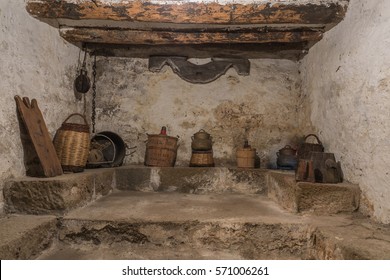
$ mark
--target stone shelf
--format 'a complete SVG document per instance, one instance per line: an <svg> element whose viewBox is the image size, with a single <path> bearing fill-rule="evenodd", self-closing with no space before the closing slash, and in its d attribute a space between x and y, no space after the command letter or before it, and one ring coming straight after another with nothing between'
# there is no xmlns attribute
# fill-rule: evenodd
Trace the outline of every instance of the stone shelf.
<svg viewBox="0 0 390 280"><path fill-rule="evenodd" d="M270 171L268 174L268 196L284 208L292 212L313 212L321 214L334 214L342 212L353 212L358 209L360 200L360 188L356 185L347 183L329 184L302 182L297 183L293 172Z"/></svg>
<svg viewBox="0 0 390 280"><path fill-rule="evenodd" d="M164 168L137 166L125 166L120 168L87 170L83 173L67 174L52 178L34 178L28 177L12 180L6 183L4 190L5 208L7 213L46 214L61 215L69 211L86 205L100 197L108 194L113 190L151 192L172 192L198 194L219 193L229 193L252 194L268 196L284 208L292 212L312 212L330 214L356 211L359 205L360 191L358 187L350 184L323 184L295 183L293 172L284 172L262 169L243 169L222 167L208 168L194 168L186 167Z"/></svg>
<svg viewBox="0 0 390 280"><path fill-rule="evenodd" d="M3 190L5 203L5 211L9 213L40 214L49 214L60 215L68 211L82 206L102 196L106 195L112 190L114 182L114 169L102 169L100 170L88 170L82 173L66 174L60 176L49 178L39 178L27 177L16 179L6 182L5 186Z"/></svg>

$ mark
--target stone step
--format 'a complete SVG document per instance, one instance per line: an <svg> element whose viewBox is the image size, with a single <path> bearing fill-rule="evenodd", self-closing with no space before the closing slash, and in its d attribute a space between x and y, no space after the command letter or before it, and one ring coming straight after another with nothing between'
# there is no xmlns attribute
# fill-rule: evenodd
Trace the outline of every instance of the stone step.
<svg viewBox="0 0 390 280"><path fill-rule="evenodd" d="M125 166L116 169L116 189L123 190L154 191L193 193L240 193L263 194L267 194L266 177L268 170L264 169L244 169L221 167L210 168L190 167L180 167L170 168L135 166Z"/></svg>
<svg viewBox="0 0 390 280"><path fill-rule="evenodd" d="M114 169L100 169L98 170L87 170L81 173L64 174L60 176L49 178L43 178L25 177L11 180L5 183L3 191L5 203L5 211L8 213L31 214L40 214L61 215L70 210L83 206L100 197L108 194L114 186Z"/></svg>
<svg viewBox="0 0 390 280"><path fill-rule="evenodd" d="M291 212L310 212L318 214L334 214L346 212L353 212L357 210L359 206L361 192L359 186L348 183L330 184L300 182L296 182L295 177L293 172L279 171L269 171L267 175L268 197L269 197L283 207Z"/></svg>
<svg viewBox="0 0 390 280"><path fill-rule="evenodd" d="M87 205L100 197L108 194L114 190L150 192L171 192L200 194L215 193L239 193L246 194L267 195L286 209L292 212L308 212L332 214L342 212L353 212L358 208L359 204L360 191L358 187L350 184L325 184L295 183L293 172L284 172L261 169L242 169L222 167L210 168L193 168L187 167L161 168L138 166L125 166L119 168L87 170L83 173L67 174L52 178L34 178L28 177L12 180L6 183L3 191L5 199L5 209L7 213L32 214L44 214L61 215L71 210Z"/></svg>
<svg viewBox="0 0 390 280"><path fill-rule="evenodd" d="M84 206L102 196L106 195L116 188L122 190L132 190L166 192L207 193L221 193L226 192L253 193L266 195L267 191L265 182L266 170L257 169L245 170L230 168L192 168L186 167L164 168L153 168L142 166L127 166L118 168L86 170L81 173L67 174L51 178L41 178L25 177L11 180L6 183L3 190L5 201L5 211L9 213L30 214L44 214L61 215L73 209Z"/></svg>
<svg viewBox="0 0 390 280"><path fill-rule="evenodd" d="M197 194L156 192L118 191L82 209L74 210L64 216L59 235L59 241L54 248L44 254L40 258L47 259L67 257L87 258L96 257L106 259L232 259L298 259L305 258L310 227L304 223L305 218L288 213L266 197L261 195L235 194Z"/></svg>
<svg viewBox="0 0 390 280"><path fill-rule="evenodd" d="M51 245L57 234L57 218L54 216L11 215L0 218L0 259L4 260L11 259L15 260L24 259L31 259L35 258Z"/></svg>
<svg viewBox="0 0 390 280"><path fill-rule="evenodd" d="M381 225L357 214L321 215L305 215L288 212L266 196L253 194L199 194L156 192L115 191L110 194L95 201L83 208L70 211L60 219L53 216L10 215L0 219L0 259L7 259L390 259L390 226Z"/></svg>
<svg viewBox="0 0 390 280"><path fill-rule="evenodd" d="M265 196L244 194L204 194L200 195L181 193L118 191L100 199L85 208L73 210L64 216L58 231L58 240L52 248L38 257L44 259L220 259L390 259L390 228L375 223L358 215L342 214L335 216L315 216L290 213Z"/></svg>

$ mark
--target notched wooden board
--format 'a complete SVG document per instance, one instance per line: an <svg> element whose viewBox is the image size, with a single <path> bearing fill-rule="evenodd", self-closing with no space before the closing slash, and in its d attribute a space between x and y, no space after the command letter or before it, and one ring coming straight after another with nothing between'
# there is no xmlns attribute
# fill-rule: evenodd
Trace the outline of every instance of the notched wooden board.
<svg viewBox="0 0 390 280"><path fill-rule="evenodd" d="M18 111L27 131L28 134L32 142L39 159L43 170L43 177L52 177L57 176L63 174L63 171L47 128L41 112L38 106L37 100L33 99L30 103L29 97L23 97L15 96L15 99Z"/></svg>

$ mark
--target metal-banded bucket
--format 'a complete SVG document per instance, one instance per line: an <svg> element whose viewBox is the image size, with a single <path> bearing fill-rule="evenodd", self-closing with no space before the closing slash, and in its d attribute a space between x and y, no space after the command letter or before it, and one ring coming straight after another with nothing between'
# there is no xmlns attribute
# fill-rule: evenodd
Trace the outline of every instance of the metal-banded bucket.
<svg viewBox="0 0 390 280"><path fill-rule="evenodd" d="M256 149L250 148L240 148L236 150L237 166L239 168L253 168L255 167L255 163Z"/></svg>
<svg viewBox="0 0 390 280"><path fill-rule="evenodd" d="M163 167L172 167L175 165L177 153L178 143L178 138L164 135L159 135L155 134L151 135L148 134L148 139L146 142L146 146L145 159L144 163L146 166Z"/></svg>

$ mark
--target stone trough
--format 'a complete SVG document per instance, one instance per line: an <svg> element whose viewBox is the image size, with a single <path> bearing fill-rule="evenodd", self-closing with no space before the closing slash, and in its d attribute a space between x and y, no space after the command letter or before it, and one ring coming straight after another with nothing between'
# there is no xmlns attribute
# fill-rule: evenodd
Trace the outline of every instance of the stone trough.
<svg viewBox="0 0 390 280"><path fill-rule="evenodd" d="M309 186L295 183L293 173L259 169L241 170L234 168L148 168L140 166L129 166L113 169L90 170L79 174L69 174L49 179L26 178L8 182L5 191L5 198L8 215L0 220L0 258L5 259L383 259L390 259L390 232L388 228L376 224L357 213L360 193L359 187L347 184L324 186L322 199L317 199L322 185Z"/></svg>

